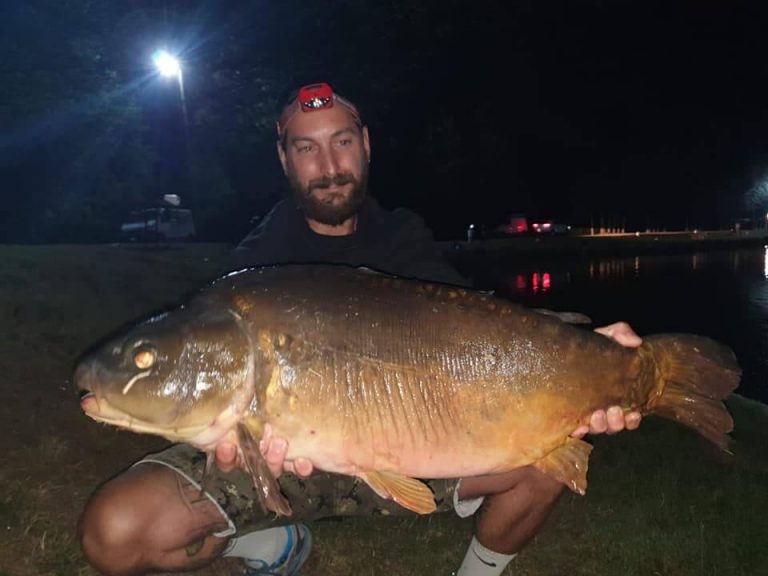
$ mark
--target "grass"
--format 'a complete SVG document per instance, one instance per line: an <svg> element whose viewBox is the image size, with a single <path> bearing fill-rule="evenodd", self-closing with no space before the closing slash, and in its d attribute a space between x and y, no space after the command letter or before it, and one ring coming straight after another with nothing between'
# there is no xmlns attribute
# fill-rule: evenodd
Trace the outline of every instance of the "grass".
<svg viewBox="0 0 768 576"><path fill-rule="evenodd" d="M0 246L0 323L0 369L3 375L0 414L0 576L92 576L96 574L83 561L75 537L76 521L86 499L97 485L164 441L99 426L82 416L69 381L73 361L84 349L117 326L179 299L213 276L227 249L223 246L190 245L161 250L108 246L22 247ZM596 438L590 465L590 486L586 498L565 493L552 519L534 542L517 557L508 573L518 576L618 574L652 576L740 576L768 574L768 489L768 407L733 395L728 402L736 420L734 455L722 454L687 429L649 417L636 433ZM358 574L372 576L449 574L458 566L471 535L472 521L445 514L428 517L353 518L318 522L313 527L315 546L304 573L318 575ZM224 573L221 565L198 573L209 576Z"/></svg>

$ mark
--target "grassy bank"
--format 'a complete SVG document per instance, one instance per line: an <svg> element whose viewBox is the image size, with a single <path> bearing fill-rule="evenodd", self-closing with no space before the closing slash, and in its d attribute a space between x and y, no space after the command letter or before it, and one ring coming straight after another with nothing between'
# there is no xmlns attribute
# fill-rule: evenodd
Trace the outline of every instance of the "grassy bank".
<svg viewBox="0 0 768 576"><path fill-rule="evenodd" d="M229 248L216 245L193 245L168 248L91 246L31 247L0 246L0 369L3 375L0 419L0 576L94 575L82 560L74 536L76 518L89 493L103 480L116 473L143 454L165 444L162 440L121 432L95 424L82 415L69 380L73 361L87 346L122 324L183 297L214 275ZM734 456L723 455L694 434L671 423L649 418L636 433L596 438L587 497L565 494L552 520L536 541L517 558L510 573L529 576L606 574L612 572L633 575L768 575L768 522L763 511L768 510L768 407L733 395L728 404L736 418ZM305 573L314 575L363 574L372 576L449 574L458 564L471 534L471 522L447 514L424 518L349 519L320 522L313 528L316 544ZM229 566L222 563L199 574L224 574Z"/></svg>

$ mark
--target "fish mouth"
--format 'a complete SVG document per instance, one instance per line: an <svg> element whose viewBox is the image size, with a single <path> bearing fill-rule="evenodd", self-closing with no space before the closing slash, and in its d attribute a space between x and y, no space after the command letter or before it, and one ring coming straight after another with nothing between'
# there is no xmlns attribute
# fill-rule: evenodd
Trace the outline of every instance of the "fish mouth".
<svg viewBox="0 0 768 576"><path fill-rule="evenodd" d="M206 429L210 427L211 423L197 424L181 427L173 427L165 425L160 425L134 417L116 408L106 399L86 390L80 399L81 408L87 416L96 421L139 433L153 434L162 436L172 441L189 441L201 435Z"/></svg>
<svg viewBox="0 0 768 576"><path fill-rule="evenodd" d="M167 425L160 425L134 417L114 407L107 399L92 392L85 392L80 401L81 407L87 416L96 421L138 433L143 433L161 436L173 442L184 442L204 451L210 450L226 437L231 436L237 423L242 418L242 412L231 406L227 408L213 420L202 423L176 427Z"/></svg>

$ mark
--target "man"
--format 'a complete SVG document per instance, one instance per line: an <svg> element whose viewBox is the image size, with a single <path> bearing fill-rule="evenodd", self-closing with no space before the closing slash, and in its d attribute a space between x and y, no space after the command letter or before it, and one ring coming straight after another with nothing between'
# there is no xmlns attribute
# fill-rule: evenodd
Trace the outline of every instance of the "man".
<svg viewBox="0 0 768 576"><path fill-rule="evenodd" d="M355 105L335 93L326 83L304 87L283 109L278 125L278 155L293 190L293 198L279 203L261 225L235 249L234 266L279 263L320 262L361 265L404 276L459 283L462 279L444 262L423 221L409 211L385 212L366 192L370 145L368 132ZM283 527L257 508L250 477L241 471L235 446L221 443L215 452L222 474L202 496L198 483L205 459L187 446L175 446L145 459L98 490L86 506L80 525L83 549L90 562L107 575L137 575L149 572L188 570L203 566L223 554L245 558L249 574L296 574L309 552L312 537L303 523ZM542 526L563 488L558 482L529 466L496 476L429 481L440 510L453 509L466 516L476 513L475 534L458 575L497 575ZM298 474L283 475L279 482L294 511L293 522L335 515L390 513L405 513L401 507L376 497L365 484L352 477L313 472L310 460L285 461L287 446L285 439L270 437L267 430L261 448L275 476L284 469ZM576 436L638 427L640 416L615 407L594 413L590 423L573 432ZM614 324L601 331L625 345L639 345L640 339L624 324Z"/></svg>

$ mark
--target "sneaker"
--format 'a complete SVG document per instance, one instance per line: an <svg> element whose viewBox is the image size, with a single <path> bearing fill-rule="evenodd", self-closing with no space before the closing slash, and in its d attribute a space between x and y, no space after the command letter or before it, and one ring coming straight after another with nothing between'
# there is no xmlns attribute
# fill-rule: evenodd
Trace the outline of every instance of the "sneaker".
<svg viewBox="0 0 768 576"><path fill-rule="evenodd" d="M308 527L304 524L296 524L283 527L288 531L288 540L285 553L271 565L261 560L248 560L244 574L246 576L296 576L310 553L312 546L312 537Z"/></svg>

